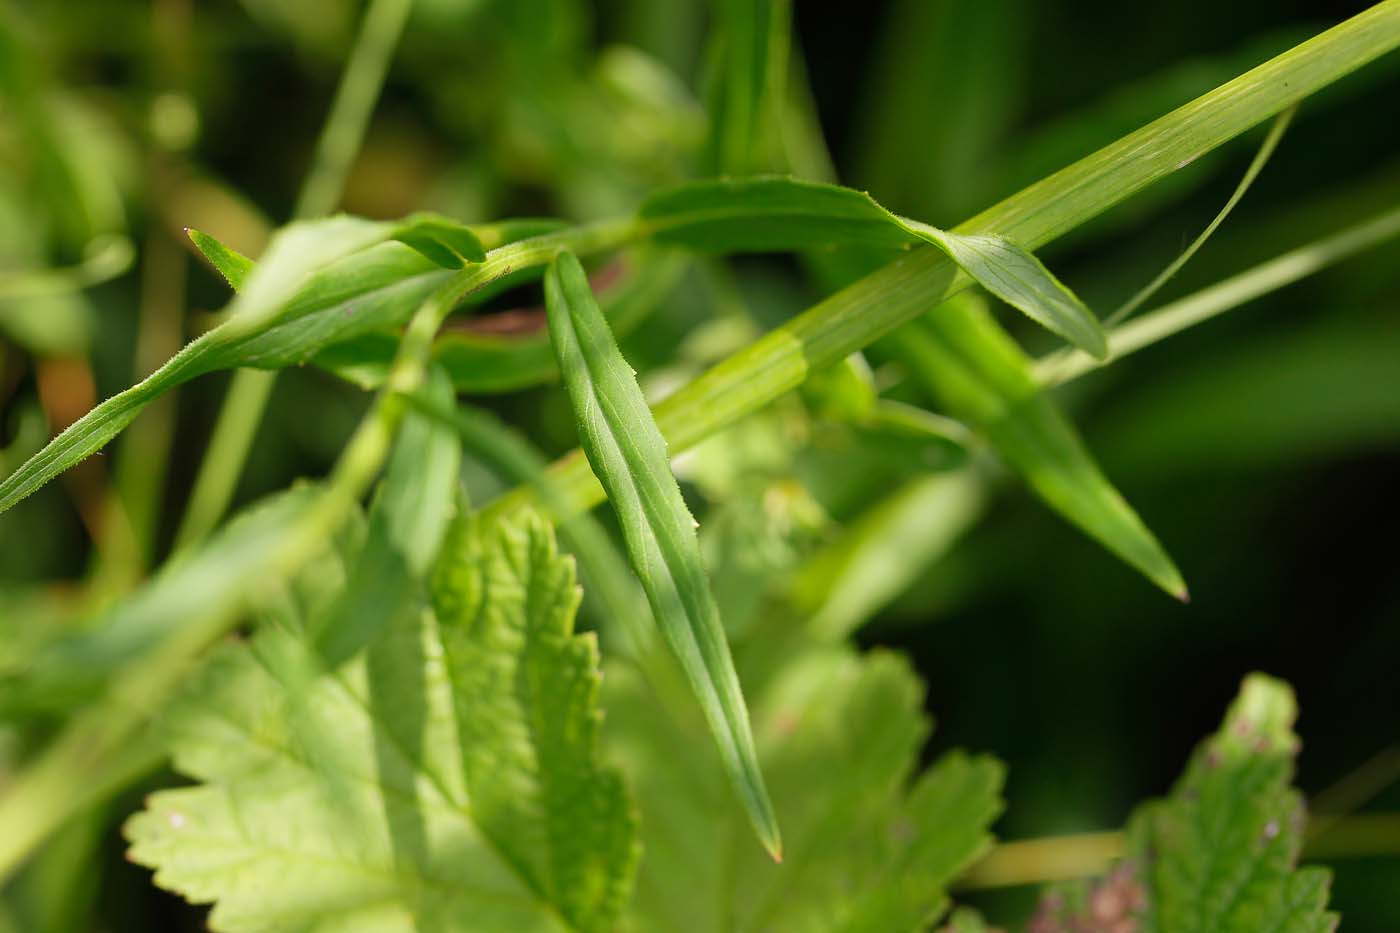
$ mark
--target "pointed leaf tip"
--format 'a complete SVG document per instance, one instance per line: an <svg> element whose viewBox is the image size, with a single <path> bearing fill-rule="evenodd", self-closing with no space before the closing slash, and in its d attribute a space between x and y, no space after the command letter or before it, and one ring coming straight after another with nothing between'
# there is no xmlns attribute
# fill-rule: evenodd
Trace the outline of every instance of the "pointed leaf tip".
<svg viewBox="0 0 1400 933"><path fill-rule="evenodd" d="M777 823L760 768L747 708L701 554L694 524L671 468L664 439L633 375L602 315L580 262L572 253L562 250L548 267L544 283L549 334L578 427L582 450L620 520L626 549L666 641L676 657L701 708L732 785L764 847L777 859L782 856Z"/></svg>
<svg viewBox="0 0 1400 933"><path fill-rule="evenodd" d="M185 233L202 256L225 280L235 292L240 291L251 274L255 264L252 260L223 243L216 238L195 228L185 227Z"/></svg>

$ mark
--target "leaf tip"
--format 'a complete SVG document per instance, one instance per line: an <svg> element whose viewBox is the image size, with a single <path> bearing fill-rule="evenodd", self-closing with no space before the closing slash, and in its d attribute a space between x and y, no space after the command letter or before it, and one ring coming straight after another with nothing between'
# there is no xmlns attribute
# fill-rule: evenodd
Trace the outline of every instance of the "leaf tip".
<svg viewBox="0 0 1400 933"><path fill-rule="evenodd" d="M1108 361L1111 355L1110 348L1101 326L1096 326L1089 332L1093 335L1081 345L1097 362L1104 363Z"/></svg>

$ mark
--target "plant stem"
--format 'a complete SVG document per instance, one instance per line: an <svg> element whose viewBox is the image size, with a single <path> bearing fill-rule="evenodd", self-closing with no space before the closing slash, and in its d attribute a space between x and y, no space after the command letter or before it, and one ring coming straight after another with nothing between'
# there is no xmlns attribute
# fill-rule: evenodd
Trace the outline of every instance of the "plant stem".
<svg viewBox="0 0 1400 933"><path fill-rule="evenodd" d="M1046 883L1094 876L1102 873L1125 852L1125 837L1121 831L1107 831L1066 835L1001 843L962 877L958 885L959 889L970 890Z"/></svg>
<svg viewBox="0 0 1400 933"><path fill-rule="evenodd" d="M1100 875L1125 854L1125 835L1118 831L1073 834L1001 843L961 878L957 888L971 890L1042 884ZM1340 858L1390 855L1400 852L1400 812L1375 812L1330 819L1325 832L1319 832L1304 844L1304 858L1330 860Z"/></svg>
<svg viewBox="0 0 1400 933"><path fill-rule="evenodd" d="M1394 209L1330 236L1291 251L1223 281L1166 305L1108 333L1110 355L1105 361L1099 361L1077 350L1061 351L1038 360L1035 369L1037 378L1044 386L1057 386L1097 369L1254 299L1300 280L1342 260L1400 234L1400 209Z"/></svg>
<svg viewBox="0 0 1400 933"><path fill-rule="evenodd" d="M1387 0L1294 48L994 206L955 228L956 233L996 233L1035 250L1204 154L1400 44L1400 0ZM942 252L927 247L911 253L833 295L706 372L655 408L655 417L675 454L800 385L810 371L837 361L932 308L972 283ZM577 511L602 501L602 490L577 449L550 467L550 479ZM497 499L486 511L498 515L539 500L534 489L526 486Z"/></svg>
<svg viewBox="0 0 1400 933"><path fill-rule="evenodd" d="M173 550L180 551L196 543L208 534L218 522L229 503L275 381L275 373L271 371L244 369L233 374L195 484L174 541Z"/></svg>
<svg viewBox="0 0 1400 933"><path fill-rule="evenodd" d="M336 208L356 153L359 149L413 0L371 0L341 79L327 121L318 140L311 169L299 194L293 219L309 219L324 215ZM198 542L218 524L232 499L249 450L277 377L275 371L241 369L234 373L191 494L190 502L176 538L176 549Z"/></svg>
<svg viewBox="0 0 1400 933"><path fill-rule="evenodd" d="M1105 319L1104 324L1111 327L1125 320L1154 295L1185 266L1235 208L1269 160L1296 112L1296 105L1279 114L1270 128L1263 142L1231 196L1203 231L1157 276Z"/></svg>
<svg viewBox="0 0 1400 933"><path fill-rule="evenodd" d="M330 213L337 206L354 159L360 147L413 0L372 0L363 20L314 154L312 168L301 189L294 212L294 219L314 218Z"/></svg>

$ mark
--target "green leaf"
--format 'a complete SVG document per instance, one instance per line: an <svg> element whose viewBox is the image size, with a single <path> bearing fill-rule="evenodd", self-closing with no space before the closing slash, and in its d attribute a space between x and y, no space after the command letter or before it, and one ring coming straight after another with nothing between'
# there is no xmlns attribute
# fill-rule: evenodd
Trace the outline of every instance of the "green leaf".
<svg viewBox="0 0 1400 933"><path fill-rule="evenodd" d="M780 251L844 245L886 248L926 243L935 245L984 288L1092 356L1106 358L1107 344L1097 320L1085 305L1026 249L999 235L954 233L893 215L866 194L849 189L777 176L734 180L724 179L688 184L651 196L639 212L657 240L712 251Z"/></svg>
<svg viewBox="0 0 1400 933"><path fill-rule="evenodd" d="M953 415L975 426L1045 502L1169 593L1184 601L1188 593L1176 567L1146 526L1098 468L1068 420L1038 387L1028 359L994 322L983 303L971 295L960 295L929 313L887 344Z"/></svg>
<svg viewBox="0 0 1400 933"><path fill-rule="evenodd" d="M1288 685L1260 674L1247 676L1219 731L1197 749L1186 771L1167 799L1146 804L1135 813L1128 830L1129 865L1134 865L1148 897L1139 930L1148 933L1188 930L1198 933L1257 933L1264 930L1332 933L1339 918L1326 910L1330 874L1321 868L1296 868L1303 839L1304 806L1300 794L1289 786L1300 741L1291 729L1298 709Z"/></svg>
<svg viewBox="0 0 1400 933"><path fill-rule="evenodd" d="M195 228L185 228L186 234L202 255L225 280L234 291L241 291L255 266L254 261L229 247L214 237Z"/></svg>
<svg viewBox="0 0 1400 933"><path fill-rule="evenodd" d="M482 243L470 228L444 217L429 213L418 213L393 228L392 238L409 246L440 266L447 268L459 268L468 263L485 261L485 251Z"/></svg>
<svg viewBox="0 0 1400 933"><path fill-rule="evenodd" d="M304 485L269 497L244 511L187 558L167 566L142 588L79 628L56 639L0 682L0 706L7 715L32 715L35 710L62 711L89 700L108 686L115 670L147 653L183 628L210 605L234 605L243 601L253 581L268 573L268 552L300 522L324 494L323 487Z"/></svg>
<svg viewBox="0 0 1400 933"><path fill-rule="evenodd" d="M807 620L806 628L814 637L834 641L846 638L917 580L931 564L937 562L983 513L987 496L986 484L971 470L921 475L900 486L849 523L837 539L818 552L794 574L785 595L795 611Z"/></svg>
<svg viewBox="0 0 1400 933"><path fill-rule="evenodd" d="M627 639L634 654L652 643L652 628L636 582L614 541L592 514L580 513L558 525L559 536L578 561L583 579L586 610L591 599L605 638L617 634ZM516 483L539 484L545 508L567 501L553 486L543 472L548 461L529 440L490 411L459 403L453 407L417 392L407 397L416 408L456 431L465 450L504 480Z"/></svg>
<svg viewBox="0 0 1400 933"><path fill-rule="evenodd" d="M355 558L354 567L334 610L317 619L311 630L321 665L331 669L353 655L399 612L414 611L419 584L432 567L456 507L462 451L455 431L415 410L406 414L369 513L364 545ZM434 369L422 392L438 404L450 404L452 389L444 374Z"/></svg>
<svg viewBox="0 0 1400 933"><path fill-rule="evenodd" d="M539 332L512 334L488 332L489 321L477 317L450 324L433 342L433 361L447 372L458 392L477 394L512 392L558 380L558 366L544 326L542 309L526 308L518 310L516 318L528 320L539 311ZM621 279L600 288L598 299L613 330L620 338L634 330L675 287L688 262L684 256L673 251L639 250L622 260ZM383 384L397 349L398 335L385 330L338 342L317 354L314 363L366 388ZM492 291L489 287L472 294L473 301Z"/></svg>
<svg viewBox="0 0 1400 933"><path fill-rule="evenodd" d="M403 243L437 265L446 268L459 268L468 262L479 262L485 260L485 252L481 241L472 229L437 215L423 213L414 215L398 225L383 225L389 232L381 239L393 239ZM197 248L235 291L241 291L257 263L208 234L191 228L186 228L186 233Z"/></svg>
<svg viewBox="0 0 1400 933"><path fill-rule="evenodd" d="M551 530L535 517L480 530L464 519L455 526L439 564L433 612L398 614L360 656L310 686L309 706L324 728L314 756L289 724L286 661L313 651L293 615L265 629L249 644L229 645L215 655L165 722L178 769L201 783L156 793L126 827L133 860L157 869L157 882L198 903L214 903L209 925L215 930L613 930L636 862L635 822L620 779L597 762L597 653L591 638L571 633L577 595L571 562L558 555Z"/></svg>
<svg viewBox="0 0 1400 933"><path fill-rule="evenodd" d="M56 475L100 449L151 402L178 385L206 372L243 365L280 366L296 363L323 342L392 320L403 320L447 276L406 247L385 242L393 226L339 216L328 220L290 225L278 234L230 305L227 322L185 346L147 379L101 403L73 424L0 484L0 513ZM357 315L336 313L343 304L358 297Z"/></svg>
<svg viewBox="0 0 1400 933"><path fill-rule="evenodd" d="M677 657L704 712L732 782L763 844L776 860L782 850L778 828L757 761L745 703L701 557L693 520L671 471L666 446L631 370L619 351L594 298L582 266L572 254L564 251L551 263L545 281L549 330L579 427L581 443L620 520L626 546L665 639Z"/></svg>
<svg viewBox="0 0 1400 933"><path fill-rule="evenodd" d="M753 695L755 732L765 773L770 777L786 841L785 863L775 866L736 836L745 818L725 794L726 777L714 761L698 752L694 737L704 728L697 720L670 717L635 670L617 665L608 668L605 683L606 728L614 754L628 772L642 811L644 858L631 917L635 929L913 932L925 930L947 907L946 885L991 844L987 827L1000 810L1001 765L987 758L953 751L911 780L930 727L922 711L922 689L906 663L892 653L874 652L863 658L846 646L814 647L808 642L787 653L777 671L756 685Z"/></svg>
<svg viewBox="0 0 1400 933"><path fill-rule="evenodd" d="M710 50L713 74L707 99L711 125L703 157L708 173L741 174L771 167L780 142L776 133L786 81L791 30L791 0L715 0L714 43Z"/></svg>
<svg viewBox="0 0 1400 933"><path fill-rule="evenodd" d="M1297 101L1377 59L1400 44L1400 4L1386 2L1369 9L1118 140L959 224L956 232L974 234L996 231L1033 249L1053 241ZM831 364L877 340L968 286L944 253L918 250L848 286L776 328L659 404L655 413L664 435L678 452L800 385L812 369ZM558 487L569 490L575 509L600 502L603 492L581 457L569 455L550 467ZM503 497L487 508L491 514L504 514L529 503L534 495L526 490Z"/></svg>

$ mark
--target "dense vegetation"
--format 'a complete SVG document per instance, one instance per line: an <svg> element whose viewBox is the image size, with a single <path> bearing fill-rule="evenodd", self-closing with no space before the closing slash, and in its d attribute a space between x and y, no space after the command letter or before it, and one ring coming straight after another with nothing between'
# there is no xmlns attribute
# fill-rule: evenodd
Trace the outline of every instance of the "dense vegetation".
<svg viewBox="0 0 1400 933"><path fill-rule="evenodd" d="M1354 10L1219 9L1165 4L1117 21L1107 5L898 0L830 14L784 0L331 0L316 4L155 2L0 6L0 792L0 930L1023 930L1056 933L1390 930L1400 926L1395 575L1366 535L1394 521L1400 381L1396 89L1400 0Z"/></svg>

